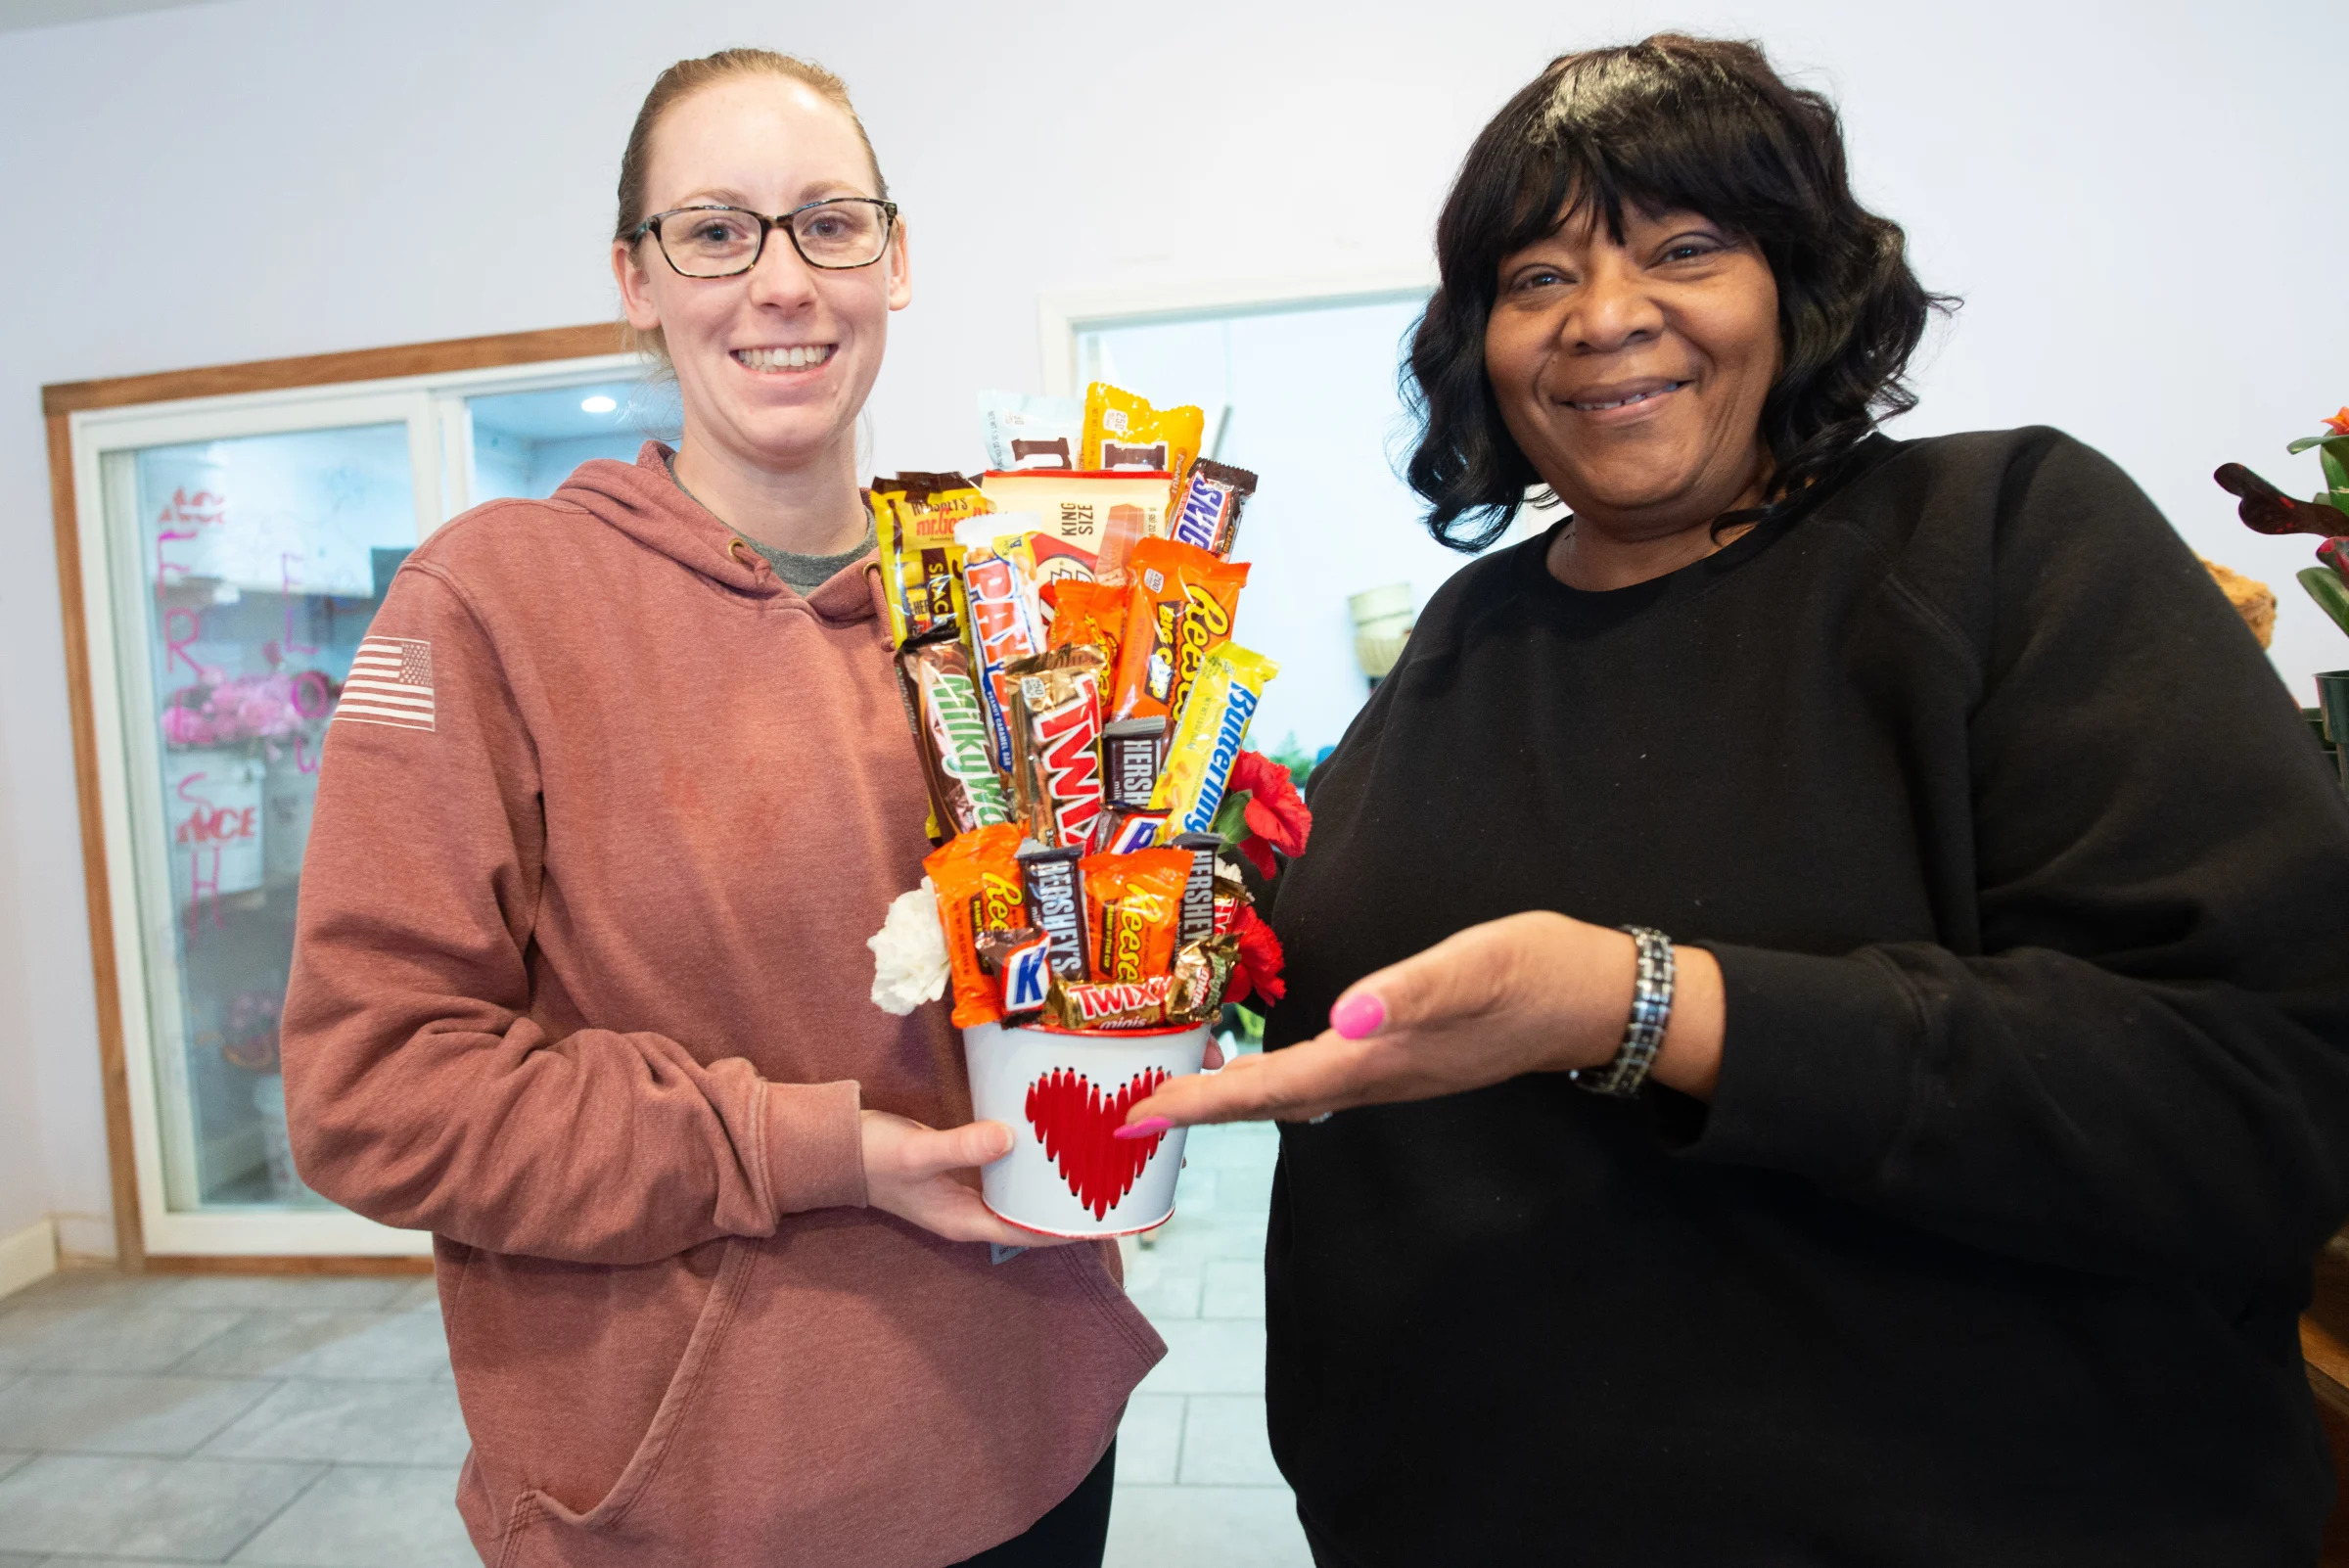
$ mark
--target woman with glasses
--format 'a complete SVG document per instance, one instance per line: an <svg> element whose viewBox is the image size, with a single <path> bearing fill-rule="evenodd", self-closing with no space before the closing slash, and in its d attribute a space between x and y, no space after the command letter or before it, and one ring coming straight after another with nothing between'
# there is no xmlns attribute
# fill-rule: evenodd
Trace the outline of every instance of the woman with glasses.
<svg viewBox="0 0 2349 1568"><path fill-rule="evenodd" d="M740 49L671 67L648 95L623 156L613 261L630 326L674 370L685 416L676 449L650 441L635 463L587 462L550 499L494 501L435 533L401 568L361 652L386 673L331 723L284 1029L291 1115L303 1176L324 1194L383 1222L433 1230L450 1353L472 1444L457 1501L484 1560L505 1564L905 1567L1099 1563L1119 1410L1163 1347L1118 1286L1110 1244L1046 1247L984 1210L970 1169L1008 1149L1000 1124L972 1123L960 1053L942 1007L899 1020L870 1004L867 937L922 872L924 807L873 565L873 522L855 477L855 424L910 288L906 235L842 83L812 65Z"/></svg>

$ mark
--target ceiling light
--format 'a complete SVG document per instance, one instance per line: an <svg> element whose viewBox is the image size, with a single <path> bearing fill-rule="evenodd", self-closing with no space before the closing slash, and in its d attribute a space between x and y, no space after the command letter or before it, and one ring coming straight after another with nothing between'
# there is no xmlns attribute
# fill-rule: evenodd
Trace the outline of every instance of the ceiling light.
<svg viewBox="0 0 2349 1568"><path fill-rule="evenodd" d="M582 412L593 415L603 415L615 411L618 405L613 397L599 393L585 397L579 405Z"/></svg>

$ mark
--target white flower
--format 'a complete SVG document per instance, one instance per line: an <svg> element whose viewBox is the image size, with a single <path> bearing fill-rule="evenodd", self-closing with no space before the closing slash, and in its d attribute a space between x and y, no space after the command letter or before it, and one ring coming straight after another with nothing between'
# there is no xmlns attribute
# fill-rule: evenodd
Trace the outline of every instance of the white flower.
<svg viewBox="0 0 2349 1568"><path fill-rule="evenodd" d="M906 1016L924 1002L942 997L948 980L949 960L933 883L926 876L919 888L900 895L890 904L883 927L866 944L875 954L876 964L871 998L878 1007L897 1016Z"/></svg>

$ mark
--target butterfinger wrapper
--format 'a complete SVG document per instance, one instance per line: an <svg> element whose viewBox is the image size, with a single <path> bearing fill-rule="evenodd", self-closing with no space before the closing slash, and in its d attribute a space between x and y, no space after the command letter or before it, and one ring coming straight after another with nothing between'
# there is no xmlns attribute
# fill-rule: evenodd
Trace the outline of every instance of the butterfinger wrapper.
<svg viewBox="0 0 2349 1568"><path fill-rule="evenodd" d="M1211 831L1229 776L1266 684L1277 673L1277 664L1265 656L1228 642L1211 651L1185 701L1151 806L1170 810L1173 829L1186 834Z"/></svg>

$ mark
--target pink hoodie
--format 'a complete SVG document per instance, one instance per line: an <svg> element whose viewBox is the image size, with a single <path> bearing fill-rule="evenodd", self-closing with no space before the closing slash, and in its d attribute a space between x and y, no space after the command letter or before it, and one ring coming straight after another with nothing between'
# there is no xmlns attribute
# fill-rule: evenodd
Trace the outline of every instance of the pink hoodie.
<svg viewBox="0 0 2349 1568"><path fill-rule="evenodd" d="M301 1174L323 1194L389 1224L432 1229L457 1386L473 1444L457 1500L484 1561L497 1565L936 1568L1018 1534L1070 1492L1108 1448L1126 1397L1165 1347L1118 1286L1111 1244L1036 1250L994 1266L985 1245L948 1243L864 1205L860 1105L949 1128L971 1117L961 1053L942 1003L898 1020L871 1005L869 937L895 895L919 884L925 811L915 753L894 686L874 567L860 563L804 598L674 484L653 443L634 464L587 462L547 501L495 501L450 523L397 573L328 735L283 1030L289 1108Z"/></svg>

